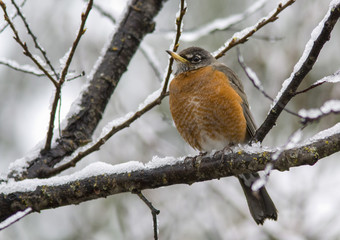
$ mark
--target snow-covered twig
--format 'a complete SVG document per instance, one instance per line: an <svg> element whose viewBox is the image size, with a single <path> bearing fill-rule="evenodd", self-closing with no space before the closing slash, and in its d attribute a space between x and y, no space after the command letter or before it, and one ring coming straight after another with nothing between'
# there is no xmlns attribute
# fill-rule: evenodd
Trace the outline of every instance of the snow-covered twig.
<svg viewBox="0 0 340 240"><path fill-rule="evenodd" d="M299 111L299 114L302 118L302 122L303 124L307 124L307 123L319 120L321 118L333 113L338 114L340 113L340 100L330 100L326 102L318 109L308 109L310 110L303 109Z"/></svg>
<svg viewBox="0 0 340 240"><path fill-rule="evenodd" d="M329 76L327 76L319 80L313 84L309 87L303 90L295 92L295 96L296 95L307 92L308 91L325 83L336 83L340 82L340 70L339 70L333 74Z"/></svg>
<svg viewBox="0 0 340 240"><path fill-rule="evenodd" d="M27 215L33 212L33 209L30 207L28 207L28 208L22 211L19 211L15 213L15 214L8 218L4 221L0 223L0 231L1 231L6 228L25 217Z"/></svg>
<svg viewBox="0 0 340 240"><path fill-rule="evenodd" d="M38 69L33 66L27 65L21 65L15 61L14 60L10 60L1 58L0 60L0 64L8 67L17 71L34 75L34 76L41 77L45 76L45 75L42 71ZM51 74L53 74L52 72Z"/></svg>
<svg viewBox="0 0 340 240"><path fill-rule="evenodd" d="M245 29L240 32L235 33L218 51L214 55L217 59L223 56L228 50L237 45L246 42L253 34L266 25L271 22L275 22L278 18L277 16L285 9L296 1L297 0L289 0L284 3L284 4L280 3L277 8L270 13L267 17L263 18L257 22L254 26L249 27Z"/></svg>
<svg viewBox="0 0 340 240"><path fill-rule="evenodd" d="M257 131L254 138L257 141L263 141L263 140L267 134L275 124L277 119L281 113L284 108L295 94L298 87L308 73L310 71L317 60L320 52L326 42L330 39L330 35L340 16L340 1L332 1L326 14L322 21L318 25L313 31L310 39L306 45L304 52L295 67L289 78L285 80L280 91L273 102L273 106L269 112L265 120Z"/></svg>

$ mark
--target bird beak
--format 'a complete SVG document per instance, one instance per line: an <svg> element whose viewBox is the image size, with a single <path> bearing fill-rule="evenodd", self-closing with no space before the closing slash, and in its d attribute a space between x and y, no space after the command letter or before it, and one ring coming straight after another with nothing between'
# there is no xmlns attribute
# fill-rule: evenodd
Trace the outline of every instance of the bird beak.
<svg viewBox="0 0 340 240"><path fill-rule="evenodd" d="M188 60L182 57L176 53L168 50L166 50L166 51L173 59L182 63L188 63Z"/></svg>

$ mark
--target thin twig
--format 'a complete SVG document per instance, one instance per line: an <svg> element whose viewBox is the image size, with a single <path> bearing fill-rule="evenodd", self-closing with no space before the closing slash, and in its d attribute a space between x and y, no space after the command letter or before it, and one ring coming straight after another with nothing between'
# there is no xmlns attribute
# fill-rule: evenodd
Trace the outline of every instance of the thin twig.
<svg viewBox="0 0 340 240"><path fill-rule="evenodd" d="M318 109L311 109L307 110L303 109L299 111L299 113L302 117L301 121L303 125L306 125L308 123L309 123L320 120L322 118L331 114L339 114L340 112L340 100L328 100Z"/></svg>
<svg viewBox="0 0 340 240"><path fill-rule="evenodd" d="M236 33L232 38L228 40L223 49L219 51L219 53L214 57L217 59L223 56L228 50L237 45L245 42L256 32L263 27L269 23L276 21L278 18L279 13L281 12L296 1L297 0L288 0L283 6L281 2L276 9L274 13L267 17L262 19L258 22L252 27L251 26L250 30L243 34L242 33L243 32ZM243 37L235 37L239 35L242 34L242 36Z"/></svg>
<svg viewBox="0 0 340 240"><path fill-rule="evenodd" d="M340 81L340 70L339 70L332 75L328 76L327 76L319 80L313 84L309 87L305 89L300 91L296 91L294 94L295 96L299 94L304 93L313 89L325 83L335 83ZM334 79L337 77L337 78L335 81ZM328 80L331 79L333 80Z"/></svg>
<svg viewBox="0 0 340 240"><path fill-rule="evenodd" d="M185 15L187 9L185 5L185 0L181 0L180 7L180 14L176 19L176 26L177 26L176 30L176 34L174 43L173 48L173 52L176 52L179 46L179 41L181 34L181 27L184 15ZM167 89L169 80L172 72L172 67L174 60L171 56L170 58L168 68L164 84L161 95L162 94L166 94Z"/></svg>
<svg viewBox="0 0 340 240"><path fill-rule="evenodd" d="M25 210L20 212L16 212L16 214L7 219L3 222L1 222L0 231L1 231L9 227L23 218L34 211L33 210L31 207L29 207Z"/></svg>
<svg viewBox="0 0 340 240"><path fill-rule="evenodd" d="M3 10L4 14L5 21L7 21L11 28L15 36L14 37L14 38L18 44L22 47L24 51L23 50L24 55L25 55L30 58L39 69L50 79L53 84L57 87L58 83L52 76L39 62L31 53L28 48L26 43L21 40L19 36L18 32L15 27L13 23L10 19L7 12L5 3L4 2L0 0L0 5Z"/></svg>
<svg viewBox="0 0 340 240"><path fill-rule="evenodd" d="M208 36L213 33L219 31L226 31L231 29L235 25L243 21L257 11L263 8L268 1L269 0L256 0L258 1L253 1L252 5L251 5L246 9L239 13L234 14L227 17L214 19L214 20L206 24L200 26L196 28L190 29L185 30L182 34L181 39L184 42L191 42L196 41L203 37ZM173 36L173 31L166 33L166 36Z"/></svg>
<svg viewBox="0 0 340 240"><path fill-rule="evenodd" d="M159 81L162 82L163 80L163 75L162 71L158 65L158 61L152 53L149 52L151 51L151 47L144 43L142 43L140 47L140 50L144 57L147 61L154 72Z"/></svg>
<svg viewBox="0 0 340 240"><path fill-rule="evenodd" d="M274 99L266 93L261 84L254 71L248 67L245 63L243 58L238 47L235 49L237 49L238 61L242 68L246 74L249 80L253 83L254 87L260 91L265 97L272 101L274 101ZM297 117L302 118L300 115L290 110L283 106L283 109L288 113L292 115Z"/></svg>
<svg viewBox="0 0 340 240"><path fill-rule="evenodd" d="M129 127L132 123L154 107L160 104L165 97L168 96L167 87L169 80L171 75L173 62L173 58L170 58L166 76L164 81L160 95L154 100L142 108L138 110L129 117L123 123L113 126L109 132L99 139L92 145L85 150L80 152L73 158L68 162L58 167L47 170L46 176L51 176L61 172L71 167L74 167L78 161L95 151L99 150L102 145L117 132L125 128ZM173 51L177 51L181 32L181 26L185 12L186 12L185 1L181 0L180 12L180 16L176 18L177 32L176 37L174 42Z"/></svg>
<svg viewBox="0 0 340 240"><path fill-rule="evenodd" d="M17 71L33 75L38 77L42 77L46 76L45 74L40 71L42 70L36 69L33 70L34 67L32 66L27 66L25 69L25 66L21 66L16 62L12 60L9 61L3 60L0 59L0 64L8 67L16 71Z"/></svg>
<svg viewBox="0 0 340 240"><path fill-rule="evenodd" d="M153 224L154 236L154 240L158 240L158 225L157 216L160 212L160 210L156 209L148 199L143 195L141 191L137 191L136 193L141 200L148 206L151 211L151 212L153 219Z"/></svg>
<svg viewBox="0 0 340 240"><path fill-rule="evenodd" d="M37 40L37 38L33 32L32 31L25 17L22 13L20 8L16 3L14 0L11 0L12 3L16 9L18 14L22 20L27 30L27 32L31 37L35 45L35 49L36 47L41 53L46 62L46 63L54 74L58 80L58 75L50 61L45 50L41 47Z"/></svg>
<svg viewBox="0 0 340 240"><path fill-rule="evenodd" d="M116 19L112 16L112 13L110 13L102 8L101 6L97 4L93 4L93 8L97 10L99 13L107 18L114 24L116 23Z"/></svg>
<svg viewBox="0 0 340 240"><path fill-rule="evenodd" d="M7 23L5 24L4 24L0 30L0 34L1 33L10 25ZM18 15L18 12L15 12L15 14L12 14L14 15L9 18L14 20ZM20 7L23 7L25 4L27 0L24 0L20 5Z"/></svg>
<svg viewBox="0 0 340 240"><path fill-rule="evenodd" d="M53 138L54 123L57 110L58 103L60 99L62 86L65 81L68 70L74 55L75 51L82 36L85 32L86 31L85 26L86 21L89 14L91 10L93 2L93 0L90 0L88 4L85 12L81 14L81 23L76 38L73 43L64 67L61 72L60 80L59 80L54 97L50 114L49 126L48 128L46 140L44 150L48 150L51 148L52 136Z"/></svg>

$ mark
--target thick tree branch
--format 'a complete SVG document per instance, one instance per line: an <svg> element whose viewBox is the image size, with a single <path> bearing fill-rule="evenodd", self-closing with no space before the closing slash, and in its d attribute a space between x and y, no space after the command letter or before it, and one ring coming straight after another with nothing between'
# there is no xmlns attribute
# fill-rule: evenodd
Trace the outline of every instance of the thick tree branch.
<svg viewBox="0 0 340 240"><path fill-rule="evenodd" d="M331 6L326 16L328 16L325 20L322 26L318 26L312 34L310 41L306 46L305 53L308 54L307 56L303 55L298 63L295 68L290 78L286 80L287 87L282 89L284 90L277 101L270 111L268 115L265 120L257 131L255 135L254 140L262 142L265 137L271 129L275 124L278 118L282 111L288 103L295 95L297 89L305 77L310 71L315 63L321 50L326 42L330 39L332 31L340 16L340 5L339 3L335 6ZM314 40L313 33L318 35ZM321 30L318 34L316 30Z"/></svg>
<svg viewBox="0 0 340 240"><path fill-rule="evenodd" d="M255 152L254 148L250 148L251 152L239 149L226 153L218 152L212 156L187 157L183 160L169 159L156 159L144 165L139 162L132 162L114 166L102 163L94 163L83 170L70 176L56 177L48 179L27 179L22 181L9 183L3 182L0 186L0 222L18 212L30 207L36 212L47 209L73 204L78 204L85 201L105 197L124 192L136 192L146 189L151 189L176 184L191 184L196 182L203 181L264 170L268 163L272 164L274 169L285 171L298 166L315 164L318 160L340 151L340 125L338 124L332 128L323 132L310 143L282 151L276 160L271 160L275 150L268 151L260 149Z"/></svg>
<svg viewBox="0 0 340 240"><path fill-rule="evenodd" d="M89 142L94 131L102 117L104 110L122 75L126 70L129 63L138 48L140 43L145 35L153 31L155 24L152 19L157 15L163 4L166 0L161 1L155 0L133 0L130 5L103 57L102 61L98 67L92 79L78 101L79 111L68 118L67 125L62 131L62 136L57 140L55 145L49 151L42 151L38 157L31 161L27 169L21 170L24 172L11 172L9 176L19 179L41 177L45 177L44 173L67 156L71 154L79 147Z"/></svg>

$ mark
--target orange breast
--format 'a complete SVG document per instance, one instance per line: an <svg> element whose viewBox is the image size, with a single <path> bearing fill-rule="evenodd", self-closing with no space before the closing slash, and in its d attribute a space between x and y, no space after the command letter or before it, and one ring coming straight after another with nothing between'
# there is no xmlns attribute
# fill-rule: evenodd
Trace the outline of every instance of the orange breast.
<svg viewBox="0 0 340 240"><path fill-rule="evenodd" d="M224 73L214 70L211 66L180 74L174 78L170 84L169 94L170 109L173 119L178 130L181 135L192 147L201 151L210 151L214 149L219 150L225 147L230 143L240 143L245 141L246 129L246 122L241 104L243 100L230 85L227 77Z"/></svg>

